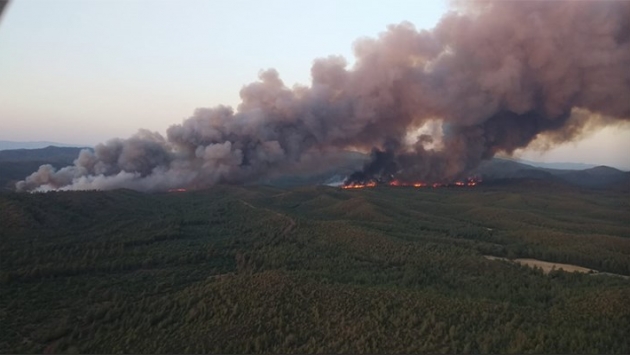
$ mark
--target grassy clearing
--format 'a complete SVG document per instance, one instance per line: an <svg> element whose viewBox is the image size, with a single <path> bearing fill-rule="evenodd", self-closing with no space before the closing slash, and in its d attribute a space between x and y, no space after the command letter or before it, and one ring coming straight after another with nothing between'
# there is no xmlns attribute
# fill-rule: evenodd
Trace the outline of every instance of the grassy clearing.
<svg viewBox="0 0 630 355"><path fill-rule="evenodd" d="M540 268L546 274L552 271L558 271L586 273L594 273L599 271L574 265L558 263L549 262L533 259L525 259L521 258L511 259L486 255L483 256L490 260L498 260L511 261L519 264L528 266L534 268Z"/></svg>

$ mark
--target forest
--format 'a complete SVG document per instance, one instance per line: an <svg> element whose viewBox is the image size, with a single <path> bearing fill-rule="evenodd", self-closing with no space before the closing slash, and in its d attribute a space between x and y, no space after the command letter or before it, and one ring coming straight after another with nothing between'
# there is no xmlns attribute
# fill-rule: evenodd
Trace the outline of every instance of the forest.
<svg viewBox="0 0 630 355"><path fill-rule="evenodd" d="M434 188L386 187L352 190L323 186L289 188L223 185L204 190L145 194L129 190L31 193L0 192L0 353L630 353L630 192L519 180L510 182L481 184L473 188ZM548 272L509 261L519 257L582 266L599 272L581 273L556 270ZM508 260L489 260L487 256L503 257Z"/></svg>

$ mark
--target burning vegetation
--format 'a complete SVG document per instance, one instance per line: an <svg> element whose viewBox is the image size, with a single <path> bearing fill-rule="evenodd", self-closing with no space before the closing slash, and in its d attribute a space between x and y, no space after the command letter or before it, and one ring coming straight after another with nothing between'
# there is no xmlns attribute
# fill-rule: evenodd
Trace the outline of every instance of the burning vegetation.
<svg viewBox="0 0 630 355"><path fill-rule="evenodd" d="M481 178L475 177L471 177L463 181L456 181L451 183L431 182L433 183L419 181L409 182L402 181L395 179L388 181L378 181L372 180L364 182L355 182L347 181L340 187L343 189L353 189L370 188L380 186L402 187L425 188L459 187L473 187L482 182Z"/></svg>

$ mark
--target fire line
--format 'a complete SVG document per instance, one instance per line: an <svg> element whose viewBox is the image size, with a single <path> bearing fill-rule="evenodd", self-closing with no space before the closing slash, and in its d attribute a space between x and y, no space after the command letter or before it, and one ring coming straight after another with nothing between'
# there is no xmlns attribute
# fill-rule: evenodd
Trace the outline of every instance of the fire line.
<svg viewBox="0 0 630 355"><path fill-rule="evenodd" d="M465 181L457 181L453 183L438 183L416 182L404 182L397 180L393 180L388 182L382 183L378 183L374 181L370 181L363 183L350 183L346 185L341 186L342 189L354 189L371 188L379 186L404 187L424 188L427 187L435 188L448 187L473 187L478 185L481 181L481 179L475 178L470 178Z"/></svg>

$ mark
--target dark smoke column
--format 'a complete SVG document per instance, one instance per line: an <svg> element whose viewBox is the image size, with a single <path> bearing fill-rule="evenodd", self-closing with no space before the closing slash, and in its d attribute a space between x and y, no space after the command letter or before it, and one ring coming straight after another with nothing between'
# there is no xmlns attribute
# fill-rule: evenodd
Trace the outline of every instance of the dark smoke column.
<svg viewBox="0 0 630 355"><path fill-rule="evenodd" d="M528 146L533 140L543 139L550 145L571 140L589 130L611 122L628 122L630 113L630 1L473 1L459 3L431 30L417 30L409 23L392 25L376 39L361 39L353 45L357 63L349 69L344 58L333 56L315 60L311 70L311 85L288 89L275 70L261 72L259 81L244 87L241 92L242 102L235 111L228 107L198 109L191 118L170 127L165 137L157 133L141 131L130 139L115 139L96 147L95 152L83 151L73 165L59 170L45 165L16 186L26 191L129 188L148 191L191 186L202 187L218 183L242 183L301 169L312 171L338 157L341 151L355 149L372 152L373 160L349 179L449 182L460 179L483 160L502 152L512 153L516 149Z"/></svg>

